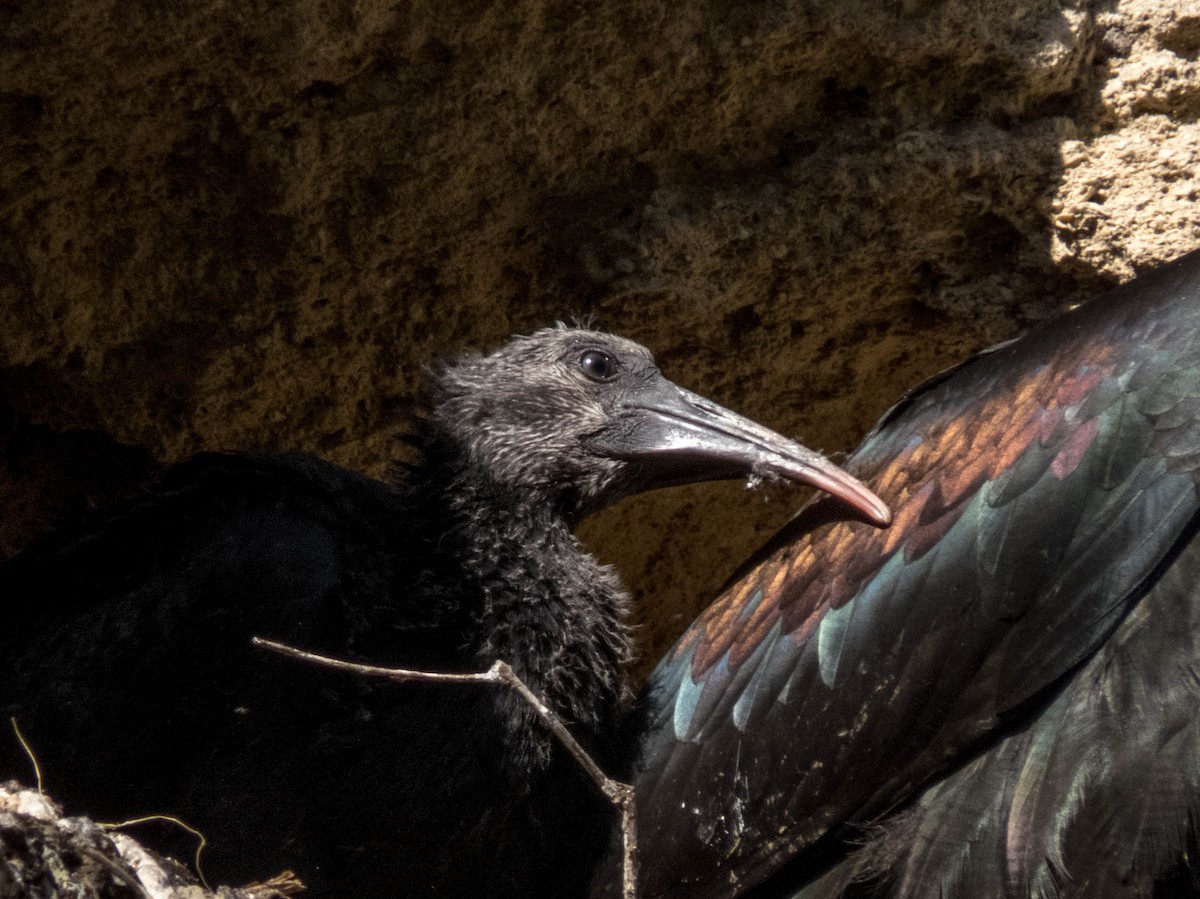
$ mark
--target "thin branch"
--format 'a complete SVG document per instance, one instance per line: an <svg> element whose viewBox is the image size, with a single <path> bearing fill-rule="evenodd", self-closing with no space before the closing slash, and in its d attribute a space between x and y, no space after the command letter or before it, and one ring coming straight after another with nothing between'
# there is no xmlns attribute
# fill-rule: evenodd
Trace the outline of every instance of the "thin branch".
<svg viewBox="0 0 1200 899"><path fill-rule="evenodd" d="M457 674L384 667L350 662L313 653L256 636L252 640L254 645L294 659L320 666L365 676L380 677L399 682L498 684L512 688L532 707L539 717L590 778L621 814L623 844L622 899L636 899L636 858L637 848L634 794L632 786L609 778L574 737L559 716L516 674L508 663L497 659L486 672Z"/></svg>

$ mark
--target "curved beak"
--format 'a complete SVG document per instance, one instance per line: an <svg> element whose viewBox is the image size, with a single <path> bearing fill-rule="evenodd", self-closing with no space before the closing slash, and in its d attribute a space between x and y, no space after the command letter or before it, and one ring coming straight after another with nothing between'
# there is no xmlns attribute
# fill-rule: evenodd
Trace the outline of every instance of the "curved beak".
<svg viewBox="0 0 1200 899"><path fill-rule="evenodd" d="M600 448L608 455L636 462L648 487L662 487L702 481L754 476L791 480L814 486L845 502L871 523L881 527L889 525L893 517L888 506L865 485L821 455L665 379L659 379L625 399L619 417L621 424L601 438Z"/></svg>

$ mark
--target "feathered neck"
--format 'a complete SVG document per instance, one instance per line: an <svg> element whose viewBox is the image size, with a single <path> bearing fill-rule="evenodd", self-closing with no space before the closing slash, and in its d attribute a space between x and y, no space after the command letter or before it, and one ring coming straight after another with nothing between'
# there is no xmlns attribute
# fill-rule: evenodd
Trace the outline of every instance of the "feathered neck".
<svg viewBox="0 0 1200 899"><path fill-rule="evenodd" d="M632 652L626 622L629 599L614 570L585 552L572 532L572 520L551 496L507 489L464 461L453 447L424 444L421 462L408 470L403 489L420 533L427 535L417 563L430 573L429 582L454 585L446 599L455 605L462 631L473 643L462 646L465 662L482 671L499 658L505 661L560 714L587 740L613 729L623 703L623 670ZM507 695L499 701L518 738L517 754L533 765L549 758L549 739L523 702Z"/></svg>

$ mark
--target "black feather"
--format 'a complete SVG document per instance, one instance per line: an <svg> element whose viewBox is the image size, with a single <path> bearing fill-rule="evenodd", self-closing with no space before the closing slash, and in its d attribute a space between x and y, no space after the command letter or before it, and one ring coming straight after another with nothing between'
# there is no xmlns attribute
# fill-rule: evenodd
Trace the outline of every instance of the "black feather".
<svg viewBox="0 0 1200 899"><path fill-rule="evenodd" d="M1194 253L958 367L909 395L885 417L847 464L893 506L896 521L887 533L827 521L821 500L804 511L691 627L655 671L644 699L648 721L636 775L647 894L676 897L786 896L1011 897L1195 895L1196 820L1200 810L1200 624L1196 590L1200 553L1190 545L1200 514L1200 253ZM749 697L754 714L738 714Z"/></svg>

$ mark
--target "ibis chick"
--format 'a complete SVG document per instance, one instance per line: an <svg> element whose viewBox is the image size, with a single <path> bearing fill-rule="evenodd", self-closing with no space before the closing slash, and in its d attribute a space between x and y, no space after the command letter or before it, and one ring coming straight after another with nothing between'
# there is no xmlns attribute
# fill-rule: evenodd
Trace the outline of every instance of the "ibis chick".
<svg viewBox="0 0 1200 899"><path fill-rule="evenodd" d="M175 814L208 836L204 866L210 881L246 881L293 868L315 896L569 897L582 894L617 816L520 698L498 686L395 685L305 666L250 647L252 634L370 664L469 673L504 659L561 716L602 764L612 764L630 646L626 622L628 598L615 573L583 550L571 531L580 519L631 493L689 482L756 475L805 482L831 492L875 525L887 523L889 511L867 488L820 456L667 381L643 346L609 334L559 327L514 340L491 354L463 357L437 372L427 415L415 426L416 461L390 486L306 456L204 455L177 467L147 496L76 529L55 534L0 570L0 593L9 625L0 637L0 712L15 716L41 763L48 790L72 811L110 820L152 813ZM0 778L28 773L16 744L0 749ZM178 855L191 855L186 833L161 834L159 843Z"/></svg>

